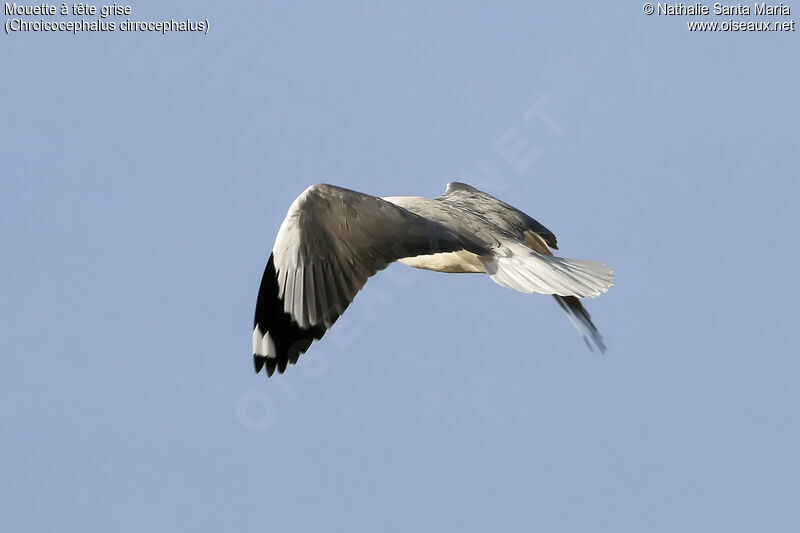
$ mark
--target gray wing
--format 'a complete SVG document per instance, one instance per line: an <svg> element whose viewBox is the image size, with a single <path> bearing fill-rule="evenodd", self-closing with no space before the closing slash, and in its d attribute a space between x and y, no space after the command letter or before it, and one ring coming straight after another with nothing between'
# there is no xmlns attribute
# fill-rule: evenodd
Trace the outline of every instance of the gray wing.
<svg viewBox="0 0 800 533"><path fill-rule="evenodd" d="M268 375L277 367L281 373L288 363L294 363L313 341L320 338L345 310L370 277L400 258L466 249L480 251L477 246L436 223L379 198L338 187L322 184L309 187L292 204L278 232L273 250L263 276L256 307L253 337L253 354L257 373L266 363Z"/></svg>
<svg viewBox="0 0 800 533"><path fill-rule="evenodd" d="M531 231L542 237L548 246L558 250L556 237L552 231L525 213L502 201L486 193L467 184L456 182L447 183L446 193L436 199L447 204L460 207L469 206L472 212L480 212L484 218L495 225L518 235L524 235L526 231Z"/></svg>

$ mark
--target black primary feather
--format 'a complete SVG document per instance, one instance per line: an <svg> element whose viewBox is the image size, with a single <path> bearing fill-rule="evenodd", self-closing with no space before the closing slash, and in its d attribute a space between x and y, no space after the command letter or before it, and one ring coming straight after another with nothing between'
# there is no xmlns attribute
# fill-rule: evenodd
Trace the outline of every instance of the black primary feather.
<svg viewBox="0 0 800 533"><path fill-rule="evenodd" d="M263 334L270 334L277 352L275 357L268 357L254 353L254 366L257 374L265 365L268 378L277 369L279 373L283 373L290 362L294 364L300 355L306 351L314 340L321 339L326 330L323 326L318 325L307 328L300 328L284 310L283 302L279 296L277 273L274 266L273 256L271 253L263 275L257 299L254 321L254 330L257 326Z"/></svg>
<svg viewBox="0 0 800 533"><path fill-rule="evenodd" d="M586 336L587 332L591 337L593 342L597 346L601 353L605 353L606 349L602 336L599 332L586 309L582 304L579 298L572 296L565 296L553 295L556 300L582 335L585 342L591 351L594 351L592 344Z"/></svg>

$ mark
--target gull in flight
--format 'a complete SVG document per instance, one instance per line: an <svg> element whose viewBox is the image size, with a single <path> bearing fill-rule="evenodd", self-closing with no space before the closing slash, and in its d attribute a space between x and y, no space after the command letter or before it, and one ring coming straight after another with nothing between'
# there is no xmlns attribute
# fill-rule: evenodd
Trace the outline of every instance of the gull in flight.
<svg viewBox="0 0 800 533"><path fill-rule="evenodd" d="M411 267L449 273L486 273L497 284L522 292L552 294L592 350L592 343L603 353L605 346L601 336L579 299L595 297L607 291L613 283L613 271L600 262L561 258L551 254L558 247L555 235L533 218L486 193L466 184L454 182L448 184L444 194L434 199L415 197L376 197L332 185L320 184L309 187L294 201L280 227L262 279L256 305L253 335L254 366L257 374L264 366L269 377L277 370L280 374L329 329L348 306L370 277L397 260Z"/></svg>

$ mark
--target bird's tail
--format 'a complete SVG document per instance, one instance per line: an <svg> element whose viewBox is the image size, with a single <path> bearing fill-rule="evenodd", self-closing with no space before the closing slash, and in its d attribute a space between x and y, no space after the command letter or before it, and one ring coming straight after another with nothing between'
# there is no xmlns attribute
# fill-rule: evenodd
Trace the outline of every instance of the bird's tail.
<svg viewBox="0 0 800 533"><path fill-rule="evenodd" d="M490 256L480 256L482 264L492 280L501 285L522 292L529 293L533 292L569 297L588 298L597 296L607 291L613 283L613 271L601 262L571 259L538 253L523 245L510 245L508 255L504 257Z"/></svg>

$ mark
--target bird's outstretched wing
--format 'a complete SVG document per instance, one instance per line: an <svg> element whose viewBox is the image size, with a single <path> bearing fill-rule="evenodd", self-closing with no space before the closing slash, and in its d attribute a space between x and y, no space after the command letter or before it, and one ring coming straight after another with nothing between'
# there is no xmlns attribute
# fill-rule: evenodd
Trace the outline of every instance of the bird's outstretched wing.
<svg viewBox="0 0 800 533"><path fill-rule="evenodd" d="M322 184L309 187L294 201L281 225L263 276L256 305L253 336L253 350L256 373L266 366L268 376L276 370L283 372L288 364L296 362L314 340L320 339L345 310L369 277L400 258L466 249L476 253L484 252L480 246L432 221L419 216L382 199L343 188Z"/></svg>

